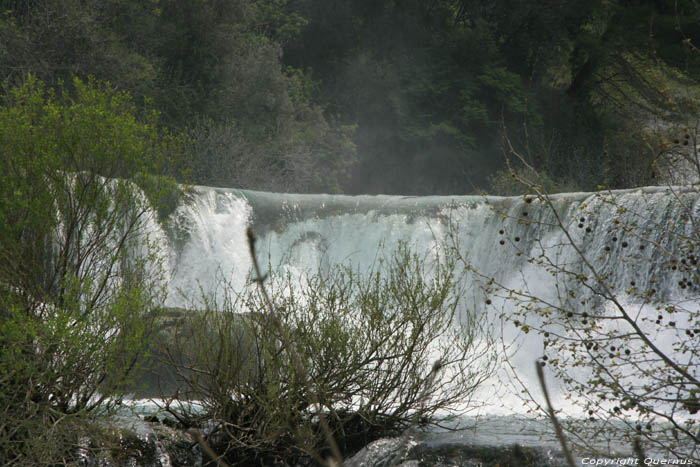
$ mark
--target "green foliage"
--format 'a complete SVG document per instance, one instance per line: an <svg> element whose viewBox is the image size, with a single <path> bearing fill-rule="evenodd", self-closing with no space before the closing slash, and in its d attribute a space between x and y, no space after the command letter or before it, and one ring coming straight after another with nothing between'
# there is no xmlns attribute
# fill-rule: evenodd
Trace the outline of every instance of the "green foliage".
<svg viewBox="0 0 700 467"><path fill-rule="evenodd" d="M408 2L399 6L393 2L308 2L298 11L310 21L299 40L288 47L285 59L297 67L312 64L315 76L321 78L321 95L328 99L330 111L337 112L343 122L359 124L354 139L362 159L347 189L354 192L451 193L465 190L474 179L484 175L495 161L487 152L495 146L489 140L500 118L500 101L483 99L501 84L496 81L478 80L485 66L496 58L490 31L485 28L468 28L451 17L452 13L446 2Z"/></svg>
<svg viewBox="0 0 700 467"><path fill-rule="evenodd" d="M133 181L143 192L148 199L150 204L157 210L158 216L160 221L164 221L181 203L186 193L186 189L175 181L172 177L160 175L153 175L145 173L135 174Z"/></svg>
<svg viewBox="0 0 700 467"><path fill-rule="evenodd" d="M496 100L503 105L506 111L514 113L525 113L527 110L527 95L520 77L504 68L486 65L479 79L487 90L494 92Z"/></svg>
<svg viewBox="0 0 700 467"><path fill-rule="evenodd" d="M435 424L445 414L469 410L470 395L492 371L492 349L486 343L478 318L467 311L465 316L455 268L451 261L431 266L402 247L394 256L387 258L366 276L339 266L326 275L315 275L300 281L289 276L271 279L267 287L276 308L270 311L255 290L219 305L210 303L211 312L191 314L186 324L165 344L192 397L202 402L205 413L189 412L188 423L209 418L224 421L225 430L209 439L213 447L232 464L266 463L278 457L288 462L302 455L326 455L327 443L317 418L319 410L324 412L333 436L344 453L352 453L378 437L398 434L407 427ZM302 366L295 363L293 353L299 356Z"/></svg>
<svg viewBox="0 0 700 467"><path fill-rule="evenodd" d="M21 83L28 72L51 85L56 85L62 80L69 83L75 74L84 79L91 75L101 80L116 83L123 89L129 90L132 95L140 97L152 95L158 78L157 67L147 56L129 45L120 32L111 29L105 19L109 17L109 6L120 2L84 2L80 0L39 0L30 2L4 1L0 7L0 40L5 46L0 49L0 81L8 80L15 84Z"/></svg>
<svg viewBox="0 0 700 467"><path fill-rule="evenodd" d="M173 81L165 90L173 89L177 93L165 99L166 114L175 116L177 124L189 126L194 140L192 169L193 179L196 183L278 191L340 191L354 158L354 148L345 129L340 125L332 124L311 100L315 84L309 74L280 64L281 48L271 37L284 41L304 23L298 15L282 13L285 2L214 2L199 6L188 0L165 2L160 20L167 32L159 53L166 58L164 66Z"/></svg>
<svg viewBox="0 0 700 467"><path fill-rule="evenodd" d="M30 74L22 86L4 88L0 112L0 250L0 382L0 458L5 463L34 465L55 461L75 449L78 433L70 427L94 410L117 402L150 333L157 305L164 297L161 257L149 233L155 221L150 204L130 178L145 177L149 173L164 173L168 155L174 151L176 141L156 129L155 113L138 120L135 107L129 96L92 81L73 80L71 90L62 87L56 94Z"/></svg>
<svg viewBox="0 0 700 467"><path fill-rule="evenodd" d="M216 123L210 120L204 120L193 126L190 132L192 142L191 176L194 183L217 186L237 186L260 190L288 192L318 192L339 193L349 178L356 159L355 146L351 139L355 127L328 123L323 117L319 108L308 108L301 121L294 119L291 123L292 127L260 144L250 140L243 129L235 123Z"/></svg>
<svg viewBox="0 0 700 467"><path fill-rule="evenodd" d="M581 191L572 183L567 183L563 181L556 181L544 171L537 172L528 167L523 167L513 172L505 170L494 173L489 179L489 194L504 196L516 196L535 193L533 187L536 186L540 189L548 193L555 193L572 192ZM526 180L530 185L521 183L517 180Z"/></svg>
<svg viewBox="0 0 700 467"><path fill-rule="evenodd" d="M129 0L89 1L62 0L58 2L9 3L0 17L0 42L9 46L0 48L0 76L18 84L29 71L55 88L61 81L70 82L74 74L86 80L90 76L109 81L119 88L128 90L141 109L155 106L162 116L161 123L173 128L192 130L191 134L209 139L209 132L218 133L220 127L230 126L245 139L245 154L233 149L224 154L213 154L207 148L195 156L195 182L282 191L340 191L354 158L354 149L345 126L331 122L313 102L315 85L309 72L282 66L280 45L293 39L306 22L303 18L289 9L286 1L250 0L204 2L197 0L165 0L157 2L138 2ZM253 159L255 168L242 175L232 167L248 166ZM197 150L206 145L206 140L194 145ZM208 122L205 131L200 131L203 121ZM294 182L290 187L282 177ZM226 178L221 174L234 174Z"/></svg>
<svg viewBox="0 0 700 467"><path fill-rule="evenodd" d="M344 121L359 124L355 139L361 159L349 190L359 192L397 192L417 194L454 193L486 188L488 176L505 167L498 142L504 125L519 150L540 154L529 161L537 171L547 172L560 185L574 185L593 190L605 172L605 185L619 188L651 183L648 152L641 140L651 118L668 112L664 99L657 98L665 80L646 71L655 67L679 73L687 84L697 82L700 55L693 53L692 37L697 31L698 8L696 3L574 1L557 3L498 1L485 6L472 0L456 1L416 2L299 2L296 10L310 21L298 40L286 47L285 61L299 67L312 66L316 78L321 80L321 94Z"/></svg>
<svg viewBox="0 0 700 467"><path fill-rule="evenodd" d="M263 25L265 35L272 38L282 45L295 38L308 23L308 21L296 12L290 10L288 0L267 0L265 1L258 1L256 5Z"/></svg>
<svg viewBox="0 0 700 467"><path fill-rule="evenodd" d="M668 102L668 89L676 96L696 87L700 74L700 54L692 39L698 35L700 11L693 0L673 2L620 2L577 0L556 3L496 1L487 6L473 0L402 1L278 0L200 1L73 0L21 2L6 0L0 11L0 77L18 84L29 71L53 86L75 75L107 80L134 96L139 106L155 105L165 125L201 136L192 168L197 183L285 191L376 192L414 194L456 194L486 189L490 175L505 168L498 142L505 127L518 150L541 154L530 161L536 171L547 172L557 184L593 189L600 183L617 188L653 183L650 167L654 159L642 141L652 119L659 125L687 123L692 113L680 103ZM230 151L207 148L207 144L227 145L223 135L236 135Z"/></svg>

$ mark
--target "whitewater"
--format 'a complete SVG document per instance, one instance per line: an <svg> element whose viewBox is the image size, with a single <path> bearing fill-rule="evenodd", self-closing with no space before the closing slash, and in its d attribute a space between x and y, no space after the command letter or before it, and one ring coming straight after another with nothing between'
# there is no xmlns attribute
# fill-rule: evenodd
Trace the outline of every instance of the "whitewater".
<svg viewBox="0 0 700 467"><path fill-rule="evenodd" d="M508 360L479 393L485 414L491 417L528 413L518 389L525 385L537 400L540 396L533 366L544 350L541 335L525 335L517 328L499 318L499 313L508 312L507 301L485 291L489 278L509 289L553 299L558 280L531 260L546 251L553 261L569 270L587 273L583 258L603 274L609 274L611 287L618 288L621 299L634 306L634 297L623 292L632 283L640 290L653 287L659 297L677 302L698 303L698 284L681 287L678 274L667 272L681 237L698 233L690 219L700 218L700 195L694 188L652 187L597 193L571 193L552 195L547 200L533 196L507 197L489 196L415 197L374 195L278 194L235 189L195 186L161 226L169 277L167 306L191 309L203 307L202 295L223 300L222 278L236 290L242 290L251 276L251 264L246 237L248 227L255 231L258 258L272 274L302 275L327 272L336 264L348 265L359 271L371 269L380 255L390 255L401 242L425 257L442 255L447 245L458 249L470 273L465 275L466 306L490 323L508 349ZM566 393L544 369L552 390L554 405L567 415L579 416ZM657 335L659 346L667 348L680 334ZM629 261L630 251L634 251L636 261Z"/></svg>

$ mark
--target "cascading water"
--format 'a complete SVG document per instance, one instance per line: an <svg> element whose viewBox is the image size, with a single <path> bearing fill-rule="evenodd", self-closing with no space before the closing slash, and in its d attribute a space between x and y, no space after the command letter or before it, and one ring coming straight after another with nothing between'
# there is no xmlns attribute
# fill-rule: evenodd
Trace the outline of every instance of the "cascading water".
<svg viewBox="0 0 700 467"><path fill-rule="evenodd" d="M252 225L259 239L260 258L273 266L315 271L340 263L350 263L362 269L372 264L382 248L391 248L402 240L418 251L430 252L452 231L469 261L484 275L498 278L501 282L515 281L526 272L528 254L541 247L552 248L563 242L563 234L556 225L552 210L542 202L528 203L525 198L465 196L461 197L428 197L305 195L277 194L228 189L196 187L190 201L180 206L167 222L172 274L168 306L187 306L200 297L200 286L205 293L213 291L222 276L242 286L250 268L245 232ZM615 221L635 225L638 231L644 230L644 242L651 244L667 245L666 230L654 227L681 222L680 218L686 211L695 213L699 210L696 191L681 193L683 203L676 202L678 195L664 189L648 188L615 192L615 204L603 201L597 194L579 193L552 196L552 201L565 226L570 229L587 258L593 260L605 256L597 264L603 272L615 271L616 280L624 284L633 276L643 288L653 276L658 276L662 258L657 257L659 250L647 249L649 270L628 269L620 260L622 241L610 252L603 255L605 246L610 244L606 231ZM680 294L672 278L660 276L658 288L667 294ZM579 215L584 216L586 211L594 213L586 222L586 227L595 231L584 238L584 230L575 228ZM577 262L575 250L561 249L559 261L569 263ZM518 256L498 243L502 238L522 253ZM642 239L637 238L631 248L638 246ZM644 213L638 213L641 202Z"/></svg>
<svg viewBox="0 0 700 467"><path fill-rule="evenodd" d="M528 260L544 256L571 271L590 274L581 258L590 262L623 296L625 286L633 282L638 290L653 289L662 297L694 299L698 294L697 284L680 287L679 274L668 272L665 266L676 259L674 251L683 248L675 243L696 228L689 220L700 218L700 196L696 190L678 190L654 187L598 194L580 193L553 195L550 204L535 197L490 197L472 196L448 197L351 196L278 194L230 189L195 187L188 199L167 221L171 278L167 306L189 308L201 306L201 294L217 296L222 277L239 289L245 285L251 267L245 232L250 225L257 234L259 259L274 271L300 274L326 270L339 262L363 270L373 265L381 253L390 253L401 241L419 253L430 255L447 245L456 246L474 273L467 277L468 304L494 322L498 321L492 309L505 303L488 299L484 287L488 277L512 290L524 290L537 297L554 297L558 279ZM509 358L524 384L539 393L532 362L543 353L543 341L538 335L524 338L514 326L503 326L503 341L519 341L520 350ZM504 385L505 373L499 373L484 394L498 387L498 402L490 407L491 413L511 413L523 410L520 398ZM556 407L568 409L564 394L553 384ZM680 229L674 237L667 234L672 228ZM678 336L670 335L662 338L670 341ZM637 261L629 261L632 250ZM572 240L579 251L568 245ZM571 234L567 239L562 226Z"/></svg>

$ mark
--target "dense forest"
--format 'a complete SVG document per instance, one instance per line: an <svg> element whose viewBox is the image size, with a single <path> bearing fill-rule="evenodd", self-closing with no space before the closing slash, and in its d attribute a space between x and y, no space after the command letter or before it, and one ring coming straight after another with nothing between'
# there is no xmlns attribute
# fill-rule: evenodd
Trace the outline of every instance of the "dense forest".
<svg viewBox="0 0 700 467"><path fill-rule="evenodd" d="M697 99L700 95L700 54L694 42L700 31L700 4L695 0L546 0L535 2L515 0L83 0L1 0L0 5L0 79L15 87L31 74L51 88L91 77L131 96L143 112L156 110L165 129L186 135L187 145L182 157L191 183L276 191L358 193L429 194L505 193L512 189L507 170L505 137L524 159L511 161L511 169L529 174L550 191L590 190L600 186L619 188L659 183L669 146L688 144L698 125Z"/></svg>

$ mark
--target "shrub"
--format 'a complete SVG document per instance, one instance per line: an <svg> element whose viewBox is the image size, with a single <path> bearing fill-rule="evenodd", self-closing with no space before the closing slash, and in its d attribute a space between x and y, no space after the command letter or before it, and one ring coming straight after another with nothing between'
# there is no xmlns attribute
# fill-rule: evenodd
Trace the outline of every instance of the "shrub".
<svg viewBox="0 0 700 467"><path fill-rule="evenodd" d="M698 461L700 395L700 316L697 305L699 272L700 231L698 227L698 188L692 186L640 189L633 192L600 191L565 211L559 201L514 172L513 176L535 195L526 196L510 210L499 212L504 225L501 234L515 228L534 241L508 244L514 255L521 256L527 271L518 285L492 277L481 276L484 291L495 304L502 305L502 317L524 333L539 334L544 348L537 362L556 376L577 413L566 423L568 440L590 452L616 456L611 447L625 440L628 446L691 461ZM541 410L536 397L523 385L524 396L535 410ZM542 289L542 276L550 278Z"/></svg>
<svg viewBox="0 0 700 467"><path fill-rule="evenodd" d="M438 424L445 418L468 409L472 393L490 373L493 365L491 348L483 342L478 318L464 308L453 262L446 260L429 264L403 246L366 275L340 265L326 275L316 274L297 281L289 275L274 279L265 285L275 309L270 311L255 290L234 297L217 311L214 303L205 314L191 313L191 321L172 337L168 351L186 382L190 397L201 400L204 412L186 411L187 424L211 418L220 422L220 430L208 438L215 450L233 464L266 463L279 458L289 461L305 456L328 456L328 443L319 416L323 413L329 431L343 453L349 453L380 437L398 434L408 427Z"/></svg>
<svg viewBox="0 0 700 467"><path fill-rule="evenodd" d="M143 173L160 173L176 141L157 131L153 114L140 121L129 97L94 82L73 81L71 92L64 87L58 95L46 90L43 84L29 75L24 84L13 89L6 86L0 100L0 316L0 462L14 465L51 463L66 457L75 446L78 430L73 429L82 417L118 402L123 385L132 372L151 329L157 305L163 298L163 273L155 239L149 235L154 218L149 202L129 179Z"/></svg>

